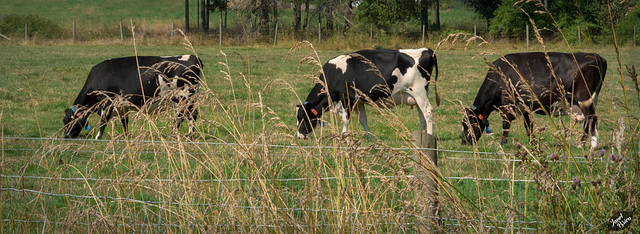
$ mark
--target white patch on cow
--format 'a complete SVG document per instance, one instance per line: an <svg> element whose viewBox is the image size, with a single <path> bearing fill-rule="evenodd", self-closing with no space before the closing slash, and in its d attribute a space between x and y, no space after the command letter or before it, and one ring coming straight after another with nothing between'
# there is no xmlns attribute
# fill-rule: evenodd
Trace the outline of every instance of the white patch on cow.
<svg viewBox="0 0 640 234"><path fill-rule="evenodd" d="M591 149L592 151L597 147L598 143L598 132L595 128L594 131L594 132L591 137Z"/></svg>
<svg viewBox="0 0 640 234"><path fill-rule="evenodd" d="M347 69L347 60L351 58L351 55L340 55L328 61L328 63L333 64L335 65L337 69L341 70L342 74L345 74Z"/></svg>
<svg viewBox="0 0 640 234"><path fill-rule="evenodd" d="M403 49L399 50L399 52L406 54L413 58L417 61L422 55L423 52L425 51L429 51L429 49L427 48L421 48L419 49Z"/></svg>
<svg viewBox="0 0 640 234"><path fill-rule="evenodd" d="M296 107L296 111L295 112L297 116L298 113L300 108L297 106ZM295 119L297 119L297 123L296 126L299 127L300 125L300 120L299 122L298 118Z"/></svg>
<svg viewBox="0 0 640 234"><path fill-rule="evenodd" d="M341 101L337 101L339 102L333 102L333 108L330 109L330 112L336 114L341 117L341 121L343 122L343 128L342 132L344 133L348 131L348 127L349 123L348 115L345 108L343 106Z"/></svg>
<svg viewBox="0 0 640 234"><path fill-rule="evenodd" d="M192 55L184 55L178 60L182 61L186 61L184 62L188 61L189 61L189 60L191 56Z"/></svg>
<svg viewBox="0 0 640 234"><path fill-rule="evenodd" d="M579 106L582 108L586 108L592 105L593 103L593 98L590 98L584 101L578 102Z"/></svg>

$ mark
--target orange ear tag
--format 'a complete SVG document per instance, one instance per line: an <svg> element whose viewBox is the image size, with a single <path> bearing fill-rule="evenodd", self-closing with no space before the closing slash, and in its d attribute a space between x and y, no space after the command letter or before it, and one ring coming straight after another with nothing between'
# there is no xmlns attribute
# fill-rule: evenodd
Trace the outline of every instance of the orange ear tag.
<svg viewBox="0 0 640 234"><path fill-rule="evenodd" d="M483 116L480 114L479 113L478 118L481 120L483 120Z"/></svg>
<svg viewBox="0 0 640 234"><path fill-rule="evenodd" d="M314 109L312 109L311 111L316 117L318 114L318 112Z"/></svg>

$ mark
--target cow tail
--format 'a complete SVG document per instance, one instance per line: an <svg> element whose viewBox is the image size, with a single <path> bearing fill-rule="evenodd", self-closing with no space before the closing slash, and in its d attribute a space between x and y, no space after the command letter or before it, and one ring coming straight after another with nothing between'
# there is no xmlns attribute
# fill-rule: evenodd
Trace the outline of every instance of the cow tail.
<svg viewBox="0 0 640 234"><path fill-rule="evenodd" d="M437 106L440 106L440 98L438 92L437 86L438 74L438 67L437 58L435 52L435 50L433 54L433 58L435 69L435 80L434 87L436 102Z"/></svg>

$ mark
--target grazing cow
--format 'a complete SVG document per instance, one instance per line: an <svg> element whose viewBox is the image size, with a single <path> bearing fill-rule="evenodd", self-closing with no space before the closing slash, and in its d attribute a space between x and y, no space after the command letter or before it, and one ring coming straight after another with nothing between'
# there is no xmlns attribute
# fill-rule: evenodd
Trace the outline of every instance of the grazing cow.
<svg viewBox="0 0 640 234"><path fill-rule="evenodd" d="M597 117L595 111L597 100L607 69L607 61L597 54L591 53L562 53L550 52L547 59L545 53L539 52L523 53L509 54L493 62L485 79L479 90L474 102L470 108L466 108L463 120L462 144L475 143L489 125L488 118L491 112L498 110L503 118L503 144L508 136L511 121L515 119L517 113L523 113L527 135L531 136L533 128L532 117L532 112L544 115L558 111L550 109L557 107L571 107L574 119L584 120L584 130L586 134L581 138L584 143L591 134L591 146L593 150L597 145Z"/></svg>
<svg viewBox="0 0 640 234"><path fill-rule="evenodd" d="M153 100L146 110L150 112L157 107L160 101L158 97L168 97L174 105L185 100L195 94L202 76L202 63L200 59L192 55L169 57L145 56L117 58L103 61L92 68L82 89L71 107L65 110L65 116L63 120L65 127L64 138L73 138L78 136L83 127L88 127L87 120L90 113L100 113L99 131L95 139L101 139L106 124L114 112L120 117L124 132L127 132L127 124L128 120L126 108L114 107L113 102L117 95L124 97L131 105L139 109L151 100ZM197 111L192 103L185 108L181 108L176 118L176 130L186 116L189 122L189 136L193 135L197 115Z"/></svg>
<svg viewBox="0 0 640 234"><path fill-rule="evenodd" d="M321 120L322 113L332 104L331 112L339 114L343 123L343 133L347 131L351 112L355 110L366 133L370 131L368 126L363 103L382 101L395 105L402 103L412 106L417 106L422 130L432 134L432 111L428 99L428 87L431 76L432 69L435 65L436 71L435 79L437 82L437 61L434 51L426 48L402 50L363 50L348 54L338 56L328 61L322 68L322 73L318 79L322 82L315 85L303 103L297 106L297 118L298 126L297 137L305 140ZM436 100L439 105L436 87Z"/></svg>

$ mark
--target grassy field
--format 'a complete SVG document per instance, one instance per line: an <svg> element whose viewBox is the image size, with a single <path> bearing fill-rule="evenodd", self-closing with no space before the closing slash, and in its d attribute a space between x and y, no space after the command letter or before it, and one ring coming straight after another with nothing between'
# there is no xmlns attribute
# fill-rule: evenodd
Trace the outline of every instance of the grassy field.
<svg viewBox="0 0 640 234"><path fill-rule="evenodd" d="M306 46L292 53L289 47L269 47L147 46L117 45L60 45L56 46L2 46L0 63L5 71L0 89L0 125L2 129L2 186L20 191L3 190L0 208L3 219L35 221L31 223L16 221L1 222L2 231L82 230L137 231L176 231L188 226L193 230L280 231L362 231L393 232L414 230L423 219L423 205L415 200L414 193L422 187L422 182L413 177L412 151L391 149L395 147L411 147L410 131L419 129L416 111L403 106L388 110L368 109L373 137L364 137L361 126L353 121L351 135L338 135L340 127L334 115L326 115L329 125L318 130L310 141L295 140L295 107L311 88L318 66L301 61L309 55L322 63L343 51L315 51ZM629 105L625 104L621 76L614 47L580 47L573 50L599 53L610 63L599 101L600 143L606 153L617 153L626 157L622 164L608 160L578 159L587 162L574 164L567 156L589 157L591 153L579 147L577 134L567 118L549 120L543 116L536 116L536 127L546 128L537 134L545 139L535 145L529 145L520 120L512 126L513 142L501 147L498 134L482 137L477 149L460 145L462 108L471 104L488 68L479 54L491 52L507 53L525 51L523 45L503 44L465 48L464 44L446 42L437 49L440 73L439 89L443 104L435 109L438 149L471 151L504 152L508 155L489 155L439 151L439 171L442 181L440 217L467 221L439 220L438 230L497 231L496 227L548 230L605 230L603 224L616 211L638 206L631 194L638 189L631 181L638 176L633 170L635 120L629 125L625 108L635 117L640 110L639 97L626 70L622 69ZM200 118L195 143L170 134L171 114L133 116L130 135L123 135L119 124L112 120L106 130L105 141L60 141L63 111L71 105L92 66L107 58L134 55L168 55L197 53L204 62L205 85L201 90ZM638 48L621 48L620 60L623 65L638 66ZM46 196L30 191L89 196L90 200L75 196ZM623 146L614 138L621 124L625 126ZM499 131L500 115L494 114L489 119L495 131ZM563 45L547 45L549 50L568 51ZM614 187L591 184L598 179L604 183L618 182ZM555 163L546 159L553 152L562 158ZM94 128L79 137L91 139L96 133ZM469 180L456 177L497 178L501 180ZM582 180L582 188L572 188L574 177ZM485 55L490 62L499 56ZM89 121L92 126L98 121L95 116ZM71 181L62 178L91 178ZM566 126L556 130L554 124Z"/></svg>

